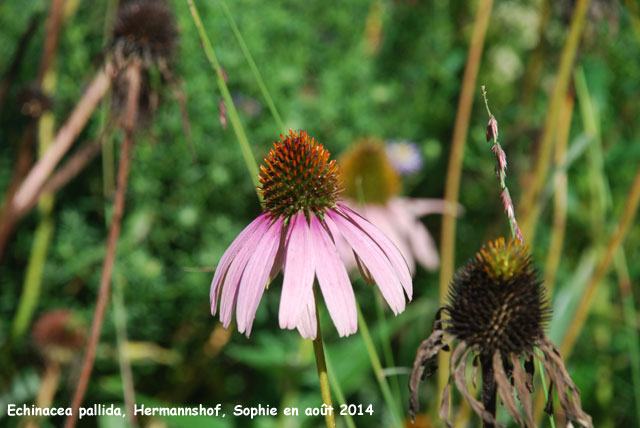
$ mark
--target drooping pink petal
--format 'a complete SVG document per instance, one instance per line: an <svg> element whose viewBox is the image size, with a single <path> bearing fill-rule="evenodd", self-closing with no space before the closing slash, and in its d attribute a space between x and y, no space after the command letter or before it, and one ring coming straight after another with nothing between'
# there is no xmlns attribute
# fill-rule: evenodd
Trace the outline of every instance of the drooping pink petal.
<svg viewBox="0 0 640 428"><path fill-rule="evenodd" d="M433 239L426 228L422 223L407 207L406 199L402 198L395 198L389 202L389 208L394 218L398 227L403 230L403 235L408 242L417 261L424 267L429 270L436 270L439 264L439 257L437 248Z"/></svg>
<svg viewBox="0 0 640 428"><path fill-rule="evenodd" d="M323 226L320 221L315 215L310 215L310 227L312 242L315 249L316 276L331 318L338 331L340 336L347 336L357 331L357 317L355 297L347 272L338 254L334 243L329 233Z"/></svg>
<svg viewBox="0 0 640 428"><path fill-rule="evenodd" d="M283 284L279 312L279 323L281 328L295 329L305 305L301 303L308 301L308 295L312 295L315 268L313 243L311 239L309 227L304 213L300 212L291 218L291 233L286 248L286 259Z"/></svg>
<svg viewBox="0 0 640 428"><path fill-rule="evenodd" d="M268 282L270 272L274 264L277 251L280 243L280 239L283 220L280 216L269 228L264 234L259 242L252 250L252 255L248 262L242 275L238 289L236 312L236 317L239 333L245 333L248 338L250 334L255 315L260 301Z"/></svg>
<svg viewBox="0 0 640 428"><path fill-rule="evenodd" d="M388 258L379 246L374 242L372 238L348 218L332 210L328 210L325 215L325 220L328 224L333 221L337 227L352 247L360 259L372 275L385 299L395 314L402 312L405 307L405 300L403 290L396 272Z"/></svg>
<svg viewBox="0 0 640 428"><path fill-rule="evenodd" d="M410 212L416 217L420 217L431 214L441 214L449 212L455 215L462 215L464 209L460 204L450 204L441 199L417 198L395 198L392 200L398 200L402 201Z"/></svg>
<svg viewBox="0 0 640 428"><path fill-rule="evenodd" d="M231 322L234 308L236 304L240 282L245 269L256 247L263 237L265 233L269 228L271 223L269 218L257 228L252 237L240 250L229 268L223 283L220 307L220 317L223 327L227 328Z"/></svg>
<svg viewBox="0 0 640 428"><path fill-rule="evenodd" d="M335 221L336 216L341 216L349 221L348 222L354 225L364 233L383 253L390 262L398 277L409 299L412 300L412 281L408 265L397 248L388 237L387 237L369 222L344 204L338 203L339 213L335 211L330 214ZM367 265L367 266L373 275L372 267ZM402 308L404 308L404 296L402 299ZM364 261L364 257L360 258Z"/></svg>
<svg viewBox="0 0 640 428"><path fill-rule="evenodd" d="M390 206L383 206L367 205L364 209L364 217L370 221L375 226L394 243L406 261L411 273L415 272L415 261L407 244L408 238L404 233L399 233L397 229L403 232L406 231L397 225L398 220L390 210Z"/></svg>
<svg viewBox="0 0 640 428"><path fill-rule="evenodd" d="M281 228L281 232L279 240L279 246L276 254L274 263L271 270L269 274L269 282L273 280L277 275L284 267L284 263L286 248L290 236L291 230L291 226L290 222Z"/></svg>
<svg viewBox="0 0 640 428"><path fill-rule="evenodd" d="M221 285L227 274L230 266L243 247L247 247L247 242L254 240L254 232L265 222L269 223L266 213L259 216L246 227L236 238L227 249L220 260L218 264L211 283L210 294L211 313L215 316L217 308L217 302L219 297Z"/></svg>
<svg viewBox="0 0 640 428"><path fill-rule="evenodd" d="M317 322L315 308L315 304L313 292L307 297L306 303L301 302L302 307L303 305L303 310L299 318L298 323L296 327L303 338L308 338L314 340L316 339L317 331Z"/></svg>

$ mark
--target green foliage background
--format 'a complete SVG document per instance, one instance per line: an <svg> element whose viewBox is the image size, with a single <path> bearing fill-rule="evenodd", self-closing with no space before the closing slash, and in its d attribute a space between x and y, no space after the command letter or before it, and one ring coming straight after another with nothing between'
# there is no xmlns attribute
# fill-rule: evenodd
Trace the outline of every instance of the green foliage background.
<svg viewBox="0 0 640 428"><path fill-rule="evenodd" d="M167 88L158 87L163 101L149 127L138 131L113 282L124 290L129 340L163 348L172 357L162 362L156 347L149 356L132 361L138 402L184 405L223 403L227 419L164 419L166 426L274 427L279 426L321 426L321 418L231 418L234 404L307 407L321 404L310 342L301 341L297 332L281 331L277 324L280 278L271 285L260 306L250 340L235 332L218 355L207 353L207 343L218 321L209 314L209 284L213 268L234 237L261 211L232 131L223 129L219 120L219 92L185 1L172 0L181 40L173 68L183 82L193 137L194 154L183 134L179 106ZM452 129L476 2L382 1L314 2L238 0L228 3L288 129L305 129L337 156L360 136L417 141L425 158L425 169L405 182L405 195L442 198ZM594 0L576 63L584 71L602 142L602 162L609 198L604 210L594 219L593 179L597 176L582 150L570 169L567 232L556 288L556 316L549 330L561 338L565 306L577 302L583 284L575 273L589 274L580 262L591 247L601 251L619 216L640 159L640 35L634 14L623 5ZM500 137L509 159L508 182L516 205L532 164L573 2L553 2L552 15L540 42L536 25L540 1L496 0L477 82L488 86L492 109L500 124ZM54 236L45 267L36 316L54 308L69 308L89 325L99 280L111 203L103 194L102 164L99 159L56 196ZM624 322L617 276L612 273L602 283L593 312L567 365L582 393L583 405L598 427L638 426L628 344L633 338ZM17 426L18 420L5 417L6 402L32 403L43 365L29 338L8 347L11 324L20 294L38 215L35 211L20 224L0 264L0 343L3 347L0 375L0 425ZM495 160L485 139L486 115L477 89L464 161L460 200L466 212L458 221L456 263L462 264L486 241L509 233L493 169ZM0 189L5 189L10 180L18 142L26 121L15 106L18 89L34 80L38 68L48 1L0 2L0 73L6 70L21 35L34 13L42 13L38 28L0 113ZM63 122L102 61L106 1L82 1L74 18L62 30L56 63L58 80L54 108L57 124ZM254 117L239 102L238 107L257 160L262 158L282 130L276 127L218 2L196 1L233 95L262 107ZM355 417L357 426L390 426L391 418L382 399L360 335L339 339L324 310L322 316L327 350L349 403L374 404L375 415ZM398 367L411 367L418 343L429 334L438 299L438 274L419 269L414 281L415 298L405 313L391 320L390 338ZM123 402L112 309L108 310L94 372L84 404ZM624 246L634 293L639 294L640 228L633 226ZM380 330L375 311L376 294L358 280L353 285L376 339ZM533 250L542 271L550 238L552 208L548 202ZM369 53L365 27L376 6L381 8L382 39L378 53ZM542 42L542 71L531 93L524 91L533 51ZM54 403L69 405L78 364L66 370ZM585 138L585 124L576 103L569 143L572 148ZM425 407L435 410L436 381L428 380L421 389ZM78 141L95 140L100 128L99 115L94 116ZM424 221L438 243L440 235L440 216L428 216ZM102 418L83 421L81 426L117 426L124 421ZM407 374L398 375L403 406L408 402ZM52 418L43 426L59 426L63 420ZM116 148L123 136L115 133Z"/></svg>

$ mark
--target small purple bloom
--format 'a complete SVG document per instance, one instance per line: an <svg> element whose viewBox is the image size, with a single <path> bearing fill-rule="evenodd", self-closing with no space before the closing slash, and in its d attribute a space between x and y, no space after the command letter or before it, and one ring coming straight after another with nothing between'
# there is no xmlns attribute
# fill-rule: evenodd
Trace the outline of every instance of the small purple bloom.
<svg viewBox="0 0 640 428"><path fill-rule="evenodd" d="M390 140L386 147L386 153L394 168L402 175L406 175L414 173L420 170L423 165L423 159L419 148L416 143L405 140Z"/></svg>

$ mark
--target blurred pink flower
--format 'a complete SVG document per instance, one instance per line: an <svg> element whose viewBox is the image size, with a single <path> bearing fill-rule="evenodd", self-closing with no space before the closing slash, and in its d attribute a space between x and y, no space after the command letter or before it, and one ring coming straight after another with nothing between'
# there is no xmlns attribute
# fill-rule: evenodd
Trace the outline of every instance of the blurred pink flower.
<svg viewBox="0 0 640 428"><path fill-rule="evenodd" d="M345 203L381 230L397 247L407 262L411 272L415 272L416 262L429 270L437 270L439 263L439 252L432 237L419 219L425 215L444 213L447 206L445 200L437 199L411 198L398 196L402 188L401 172L416 172L418 167L422 165L419 148L415 144L406 142L385 145L377 138L362 138L355 141L351 146L340 158L341 173L344 181L345 193ZM351 250L344 240L339 240L337 244L342 258L348 268L352 271L358 264ZM451 210L460 212L461 208L452 205Z"/></svg>
<svg viewBox="0 0 640 428"><path fill-rule="evenodd" d="M424 216L430 214L441 214L446 211L447 205L445 201L440 199L433 199L398 197L393 197L385 204L373 204L359 205L352 201L344 200L346 204L359 213L390 238L400 251L407 263L412 274L415 272L416 262L428 270L433 271L439 267L439 252L432 237L427 229L419 219ZM351 270L357 266L355 258L344 241L339 241L338 246L345 265ZM453 206L451 210L457 210Z"/></svg>
<svg viewBox="0 0 640 428"><path fill-rule="evenodd" d="M339 255L335 242L340 239L354 251L363 267L367 281L375 281L385 299L396 315L405 309L405 294L412 299L412 281L408 267L400 252L384 234L345 204L335 201L340 191L337 163L329 160L329 153L304 132L290 132L289 136L274 144L261 169L260 178L264 212L243 230L224 253L216 269L211 285L210 298L212 315L216 314L220 298L220 320L225 328L230 325L234 308L239 331L249 336L258 306L266 287L282 268L284 276L279 313L280 328L297 329L303 337L315 339L317 330L313 283L316 278L333 322L341 337L357 332L357 317L355 297L345 266Z"/></svg>

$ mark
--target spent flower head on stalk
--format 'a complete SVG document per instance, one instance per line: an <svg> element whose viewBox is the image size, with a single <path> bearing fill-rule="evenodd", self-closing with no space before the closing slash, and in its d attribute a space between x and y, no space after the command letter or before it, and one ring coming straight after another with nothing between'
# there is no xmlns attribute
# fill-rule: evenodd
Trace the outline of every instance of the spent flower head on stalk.
<svg viewBox="0 0 640 428"><path fill-rule="evenodd" d="M245 228L224 253L216 269L211 285L210 299L212 315L220 311L220 319L225 328L230 325L234 308L239 331L249 336L260 300L271 279L282 269L284 275L279 314L280 328L298 329L302 337L316 339L317 329L313 284L316 278L333 322L342 337L357 331L357 315L355 297L346 269L338 254L335 241L339 237L347 241L353 250L366 282L377 284L383 296L395 314L402 312L406 305L405 297L412 299L412 281L406 262L394 244L374 226L338 199L342 189L338 166L323 145L307 135L306 131L291 131L274 144L260 169L260 182L259 191L263 199L263 213Z"/></svg>
<svg viewBox="0 0 640 428"><path fill-rule="evenodd" d="M121 3L114 21L112 38L112 42L110 47L111 63L114 67L112 105L112 111L120 115L125 109L129 87L125 71L128 66L134 62L141 63L141 78L138 111L139 122L145 124L149 123L160 102L160 96L155 81L152 77L154 68L159 75L156 80L174 86L174 78L170 67L175 53L178 41L178 32L172 11L166 0L128 0Z"/></svg>
<svg viewBox="0 0 640 428"><path fill-rule="evenodd" d="M420 219L425 215L444 212L447 206L445 201L440 199L413 198L400 196L402 185L402 173L422 163L419 149L406 142L397 142L384 146L380 140L373 138L363 138L355 141L349 149L339 159L340 169L344 182L344 202L376 226L392 240L407 261L411 272L415 272L417 262L427 270L436 270L439 264L438 250L432 237ZM353 269L358 265L348 244L338 237L338 249L348 269Z"/></svg>
<svg viewBox="0 0 640 428"><path fill-rule="evenodd" d="M515 422L521 426L531 428L535 426L532 401L534 368L534 360L538 360L550 380L547 412L553 414L553 388L554 384L567 422L574 422L584 427L593 427L591 417L582 410L579 391L566 370L562 357L553 343L545 336L544 329L550 319L550 304L538 273L518 227L511 199L505 182L507 165L506 156L498 141L498 124L488 107L485 88L481 87L490 119L487 128L487 141L494 140L493 151L497 158L496 170L502 190L502 201L510 223L513 241L507 242L501 238L486 245L456 273L449 287L447 303L438 311L431 335L419 346L409 384L411 393L410 412L414 418L419 409L418 390L420 381L434 372L437 354L442 350L449 351L453 347L450 359L450 378L443 392L440 414L449 427L449 388L452 380L476 413L483 419L483 427L504 426L496 421L497 395ZM481 402L469 390L467 383L467 366L469 358L473 359L472 381L474 385L479 365L482 373ZM447 314L447 318L441 319L441 313ZM516 393L522 411L517 405Z"/></svg>
<svg viewBox="0 0 640 428"><path fill-rule="evenodd" d="M165 0L126 0L121 3L114 24L111 51L116 64L125 64L134 58L140 59L145 67L149 68L156 64L169 61L173 55L177 42L177 30L172 12Z"/></svg>

